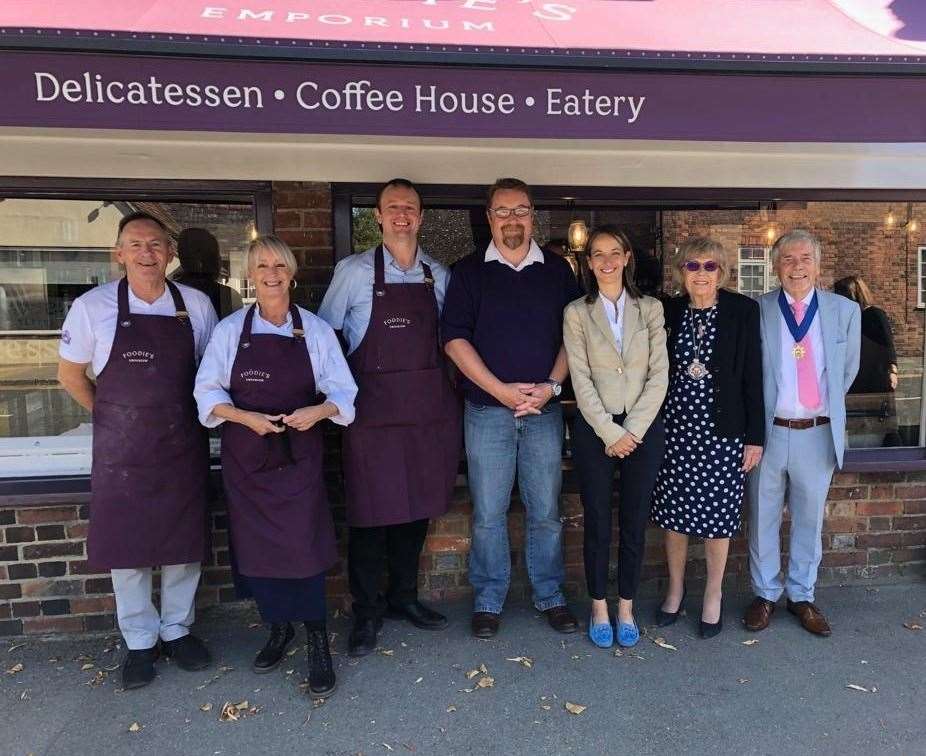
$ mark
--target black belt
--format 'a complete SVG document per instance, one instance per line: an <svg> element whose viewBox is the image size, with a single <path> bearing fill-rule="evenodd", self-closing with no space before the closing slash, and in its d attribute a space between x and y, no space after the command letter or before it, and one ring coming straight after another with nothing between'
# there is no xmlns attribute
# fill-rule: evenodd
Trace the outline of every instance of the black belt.
<svg viewBox="0 0 926 756"><path fill-rule="evenodd" d="M785 419L774 416L773 424L777 426L786 427L790 429L797 430L806 429L830 423L830 418L826 416L818 416L820 417L805 419Z"/></svg>

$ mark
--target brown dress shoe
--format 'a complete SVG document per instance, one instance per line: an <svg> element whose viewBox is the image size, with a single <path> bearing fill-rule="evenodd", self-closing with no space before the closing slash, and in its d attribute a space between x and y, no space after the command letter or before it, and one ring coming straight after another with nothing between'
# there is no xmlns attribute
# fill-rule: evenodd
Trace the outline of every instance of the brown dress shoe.
<svg viewBox="0 0 926 756"><path fill-rule="evenodd" d="M578 628L578 623L575 617L571 613L566 606L557 606L546 610L543 612L547 619L550 626L555 630L561 633L567 634L576 632Z"/></svg>
<svg viewBox="0 0 926 756"><path fill-rule="evenodd" d="M760 631L766 629L770 622L771 617L775 610L775 603L761 597L756 596L746 610L744 620L745 627L751 631Z"/></svg>
<svg viewBox="0 0 926 756"><path fill-rule="evenodd" d="M477 612L472 615L471 627L473 635L478 638L485 639L494 637L498 632L500 625L500 615L487 612Z"/></svg>
<svg viewBox="0 0 926 756"><path fill-rule="evenodd" d="M787 602L787 607L788 611L799 618L804 629L814 634L826 637L831 635L831 628L821 610L815 606L812 602L807 601L793 602L789 599Z"/></svg>

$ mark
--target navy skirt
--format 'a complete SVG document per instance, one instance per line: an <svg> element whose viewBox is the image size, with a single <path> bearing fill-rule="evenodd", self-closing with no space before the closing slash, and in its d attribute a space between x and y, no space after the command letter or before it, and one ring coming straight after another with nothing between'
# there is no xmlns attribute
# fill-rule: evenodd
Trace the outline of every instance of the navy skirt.
<svg viewBox="0 0 926 756"><path fill-rule="evenodd" d="M230 548L233 578L237 597L241 599L253 598L257 605L261 618L265 623L276 624L288 622L318 622L326 619L325 572L306 578L271 578L246 576L239 574L232 550Z"/></svg>

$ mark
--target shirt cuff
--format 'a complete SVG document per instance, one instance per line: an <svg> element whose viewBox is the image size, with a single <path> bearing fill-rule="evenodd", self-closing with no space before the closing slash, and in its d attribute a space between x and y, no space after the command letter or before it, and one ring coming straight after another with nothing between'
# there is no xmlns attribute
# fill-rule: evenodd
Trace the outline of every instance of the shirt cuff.
<svg viewBox="0 0 926 756"><path fill-rule="evenodd" d="M334 423L343 426L347 426L351 424L355 418L355 408L352 400L344 396L334 395L328 395L327 400L335 405L339 413L329 418Z"/></svg>
<svg viewBox="0 0 926 756"><path fill-rule="evenodd" d="M220 404L233 404L230 395L226 392L219 390L212 390L196 401L199 409L199 419L202 425L208 428L215 428L225 422L225 418L220 418L212 414L213 409Z"/></svg>

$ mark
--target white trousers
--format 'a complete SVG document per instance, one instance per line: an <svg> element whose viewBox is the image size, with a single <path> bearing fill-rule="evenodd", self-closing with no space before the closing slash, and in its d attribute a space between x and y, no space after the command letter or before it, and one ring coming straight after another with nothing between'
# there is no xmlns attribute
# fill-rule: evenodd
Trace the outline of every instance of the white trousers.
<svg viewBox="0 0 926 756"><path fill-rule="evenodd" d="M171 641L187 635L195 617L195 596L201 573L201 563L194 563L162 566L161 570L160 615L152 600L152 568L124 569L112 569L111 574L115 597L118 624L128 649L139 650L153 648L159 637L165 641Z"/></svg>
<svg viewBox="0 0 926 756"><path fill-rule="evenodd" d="M785 591L792 601L813 601L818 569L822 556L822 528L827 496L836 462L831 427L825 425L797 431L773 425L761 461L747 479L750 569L754 595L776 602ZM784 581L781 575L780 533L786 496L790 513L789 558Z"/></svg>

